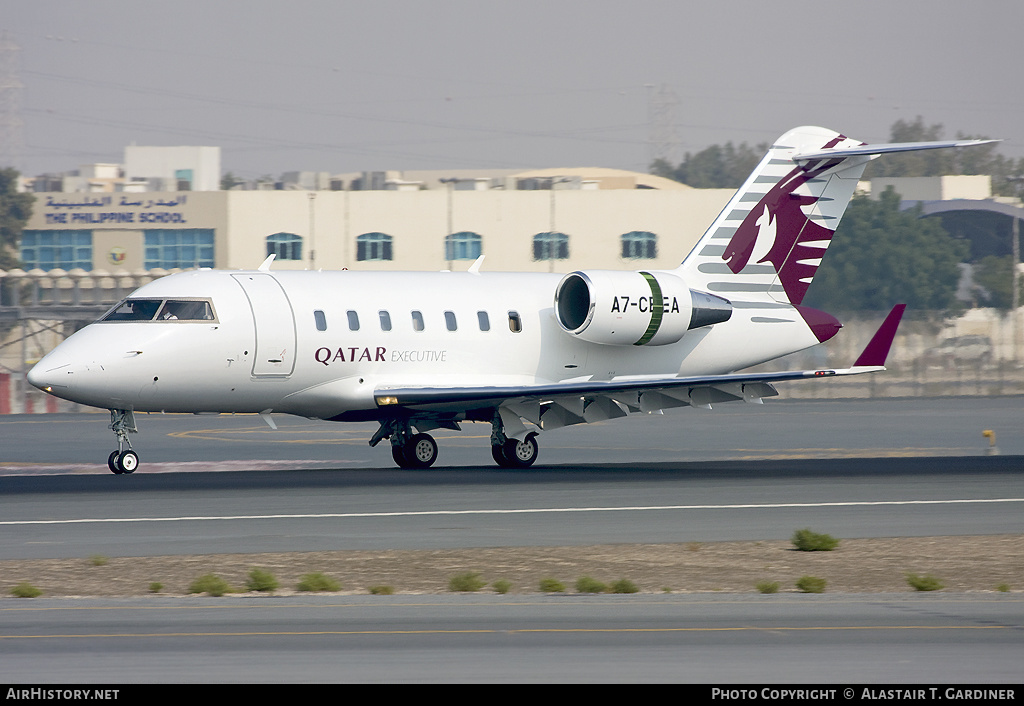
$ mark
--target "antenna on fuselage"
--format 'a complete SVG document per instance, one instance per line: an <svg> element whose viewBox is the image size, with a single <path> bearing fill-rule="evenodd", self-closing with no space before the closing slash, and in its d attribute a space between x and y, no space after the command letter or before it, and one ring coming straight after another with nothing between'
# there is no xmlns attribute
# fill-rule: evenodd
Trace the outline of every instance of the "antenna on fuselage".
<svg viewBox="0 0 1024 706"><path fill-rule="evenodd" d="M467 270L470 274L479 274L479 272L485 257L484 255L480 255Z"/></svg>
<svg viewBox="0 0 1024 706"><path fill-rule="evenodd" d="M265 260L258 268L259 271L269 272L271 264L274 260L276 258L276 254L270 254Z"/></svg>

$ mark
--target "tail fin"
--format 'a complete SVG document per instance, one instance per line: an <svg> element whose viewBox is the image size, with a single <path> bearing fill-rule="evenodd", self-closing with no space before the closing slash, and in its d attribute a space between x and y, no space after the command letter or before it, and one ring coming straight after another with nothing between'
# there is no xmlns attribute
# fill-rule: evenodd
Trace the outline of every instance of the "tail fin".
<svg viewBox="0 0 1024 706"><path fill-rule="evenodd" d="M868 162L883 153L983 144L990 141L971 140L868 145L820 127L799 127L780 137L678 268L688 285L730 298L772 301L800 305Z"/></svg>

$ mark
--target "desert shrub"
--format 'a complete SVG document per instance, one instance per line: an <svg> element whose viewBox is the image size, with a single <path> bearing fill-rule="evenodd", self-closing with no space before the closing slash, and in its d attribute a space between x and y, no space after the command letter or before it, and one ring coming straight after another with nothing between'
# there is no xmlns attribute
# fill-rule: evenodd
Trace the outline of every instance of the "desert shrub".
<svg viewBox="0 0 1024 706"><path fill-rule="evenodd" d="M375 595L393 595L395 591L393 586L387 585L376 585L368 588L368 593Z"/></svg>
<svg viewBox="0 0 1024 706"><path fill-rule="evenodd" d="M496 593L503 594L507 594L511 588L512 584L508 581L503 579L493 582L492 587Z"/></svg>
<svg viewBox="0 0 1024 706"><path fill-rule="evenodd" d="M149 593L159 593L163 588L163 584L159 582L151 582L148 587Z"/></svg>
<svg viewBox="0 0 1024 706"><path fill-rule="evenodd" d="M268 571L258 568L253 568L250 572L246 583L246 587L248 591L268 592L272 592L278 588L279 584L273 574Z"/></svg>
<svg viewBox="0 0 1024 706"><path fill-rule="evenodd" d="M627 579L621 579L612 583L609 589L611 593L620 594L626 594L637 593L639 590L635 583Z"/></svg>
<svg viewBox="0 0 1024 706"><path fill-rule="evenodd" d="M42 594L42 590L27 582L22 582L12 588L10 594L15 597L24 598L32 598L37 597Z"/></svg>
<svg viewBox="0 0 1024 706"><path fill-rule="evenodd" d="M932 591L944 588L944 584L936 577L930 574L920 575L909 573L906 576L907 583L917 591Z"/></svg>
<svg viewBox="0 0 1024 706"><path fill-rule="evenodd" d="M234 590L224 579L217 575L211 573L199 577L193 581L188 590L189 594L196 593L206 593L212 596L222 596L226 593L234 592Z"/></svg>
<svg viewBox="0 0 1024 706"><path fill-rule="evenodd" d="M996 590L1000 592L1009 592L1010 588L1009 584L1005 583L1001 583L996 586Z"/></svg>
<svg viewBox="0 0 1024 706"><path fill-rule="evenodd" d="M795 531L792 539L792 543L797 550L804 551L830 551L836 548L840 541L827 534L821 534L813 532L808 528Z"/></svg>
<svg viewBox="0 0 1024 706"><path fill-rule="evenodd" d="M807 593L824 593L827 581L825 579L811 576L802 576L796 583L796 587L801 591Z"/></svg>
<svg viewBox="0 0 1024 706"><path fill-rule="evenodd" d="M452 577L449 581L448 590L454 592L475 592L481 590L487 583L481 579L479 572L467 572Z"/></svg>
<svg viewBox="0 0 1024 706"><path fill-rule="evenodd" d="M588 576L583 576L576 581L575 588L578 593L603 593L608 590L608 586L601 582Z"/></svg>
<svg viewBox="0 0 1024 706"><path fill-rule="evenodd" d="M760 581L755 585L758 591L763 594L772 594L777 593L780 587L779 582L765 581Z"/></svg>
<svg viewBox="0 0 1024 706"><path fill-rule="evenodd" d="M109 558L105 556L101 555L94 555L89 557L88 562L91 566L104 566L109 562Z"/></svg>
<svg viewBox="0 0 1024 706"><path fill-rule="evenodd" d="M545 578L540 581L539 587L542 592L549 593L553 593L564 592L566 589L565 585L553 578Z"/></svg>
<svg viewBox="0 0 1024 706"><path fill-rule="evenodd" d="M339 591L341 588L341 584L335 580L319 572L304 574L297 585L297 590L308 592L326 592Z"/></svg>

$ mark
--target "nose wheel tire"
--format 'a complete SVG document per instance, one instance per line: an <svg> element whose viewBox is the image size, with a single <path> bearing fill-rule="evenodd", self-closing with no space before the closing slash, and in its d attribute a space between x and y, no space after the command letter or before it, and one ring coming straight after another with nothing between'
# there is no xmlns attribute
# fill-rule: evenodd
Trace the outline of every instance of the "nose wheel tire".
<svg viewBox="0 0 1024 706"><path fill-rule="evenodd" d="M129 450L122 451L113 451L108 457L107 463L109 470L115 474L131 474L138 468L139 462L139 458L135 451Z"/></svg>
<svg viewBox="0 0 1024 706"><path fill-rule="evenodd" d="M139 462L138 454L131 450L126 450L119 454L117 466L118 465L124 474L131 474L138 468Z"/></svg>

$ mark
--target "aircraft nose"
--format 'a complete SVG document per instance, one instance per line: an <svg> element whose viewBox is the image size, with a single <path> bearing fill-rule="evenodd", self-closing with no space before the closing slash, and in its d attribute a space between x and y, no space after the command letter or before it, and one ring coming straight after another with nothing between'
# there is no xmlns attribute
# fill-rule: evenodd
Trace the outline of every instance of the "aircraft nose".
<svg viewBox="0 0 1024 706"><path fill-rule="evenodd" d="M53 392L54 388L67 386L65 379L70 372L70 363L61 364L46 357L34 366L28 373L27 378L29 383L35 387L46 392Z"/></svg>

